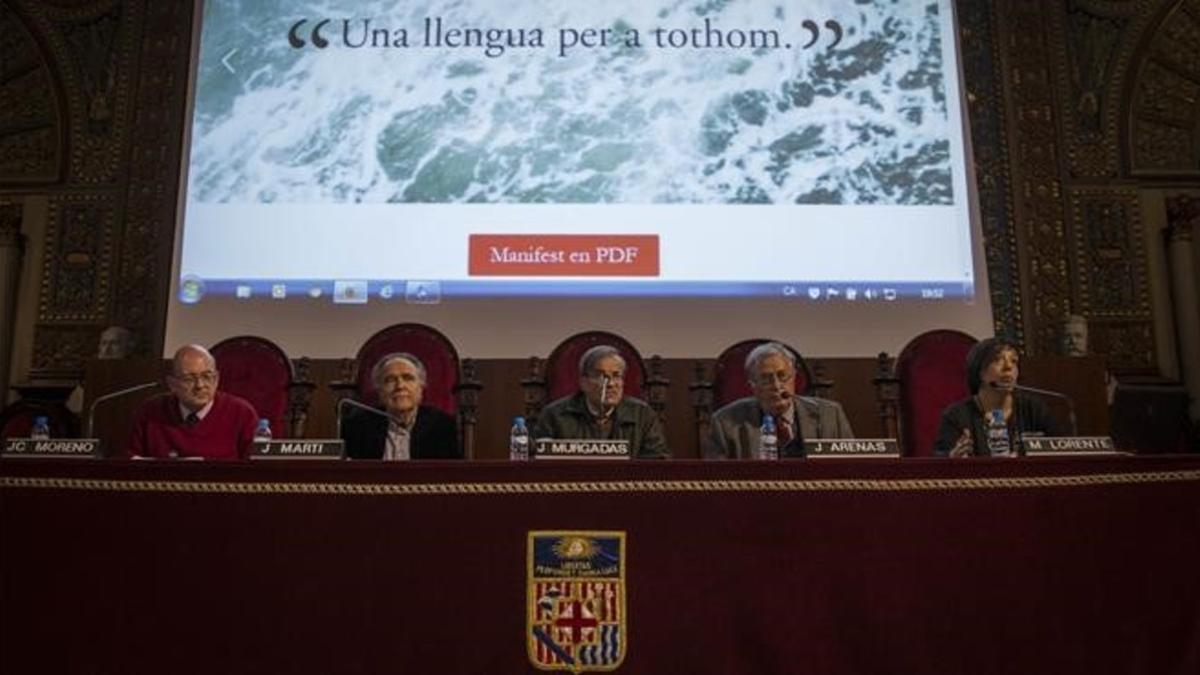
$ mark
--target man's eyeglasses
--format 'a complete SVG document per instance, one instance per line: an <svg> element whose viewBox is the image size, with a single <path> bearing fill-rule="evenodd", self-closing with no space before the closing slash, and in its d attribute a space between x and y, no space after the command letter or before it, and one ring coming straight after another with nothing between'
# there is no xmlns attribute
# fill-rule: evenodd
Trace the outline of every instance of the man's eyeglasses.
<svg viewBox="0 0 1200 675"><path fill-rule="evenodd" d="M172 373L171 377L176 381L189 387L194 387L199 384L206 386L212 386L217 380L217 372L213 371L205 371L198 374L181 375Z"/></svg>
<svg viewBox="0 0 1200 675"><path fill-rule="evenodd" d="M597 384L601 383L607 378L611 383L618 384L623 384L624 378L624 373L617 372L619 373L593 373L588 375L587 379Z"/></svg>
<svg viewBox="0 0 1200 675"><path fill-rule="evenodd" d="M786 385L790 383L794 380L795 374L793 371L780 371L772 373L760 373L755 378L755 383L761 386L769 386L777 383Z"/></svg>

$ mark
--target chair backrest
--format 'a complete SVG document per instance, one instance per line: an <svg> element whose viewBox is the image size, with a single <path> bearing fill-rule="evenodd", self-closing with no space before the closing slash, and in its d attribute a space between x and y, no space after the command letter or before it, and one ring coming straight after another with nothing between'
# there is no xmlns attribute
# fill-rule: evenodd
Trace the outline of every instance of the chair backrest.
<svg viewBox="0 0 1200 675"><path fill-rule="evenodd" d="M732 401L752 395L752 389L744 370L744 363L747 356L753 349L761 344L772 341L764 338L755 338L739 342L725 349L716 359L713 387L713 408L718 409ZM795 391L804 395L809 395L814 381L810 367L796 349L782 342L792 354L797 364Z"/></svg>
<svg viewBox="0 0 1200 675"><path fill-rule="evenodd" d="M427 380L423 396L423 404L432 406L450 414L456 414L458 409L456 394L460 371L459 357L455 347L445 335L430 326L414 323L401 323L384 328L373 335L362 345L357 354L356 390L360 401L375 405L379 400L372 376L372 370L379 359L391 353L400 352L410 353L420 359L426 370Z"/></svg>
<svg viewBox="0 0 1200 675"><path fill-rule="evenodd" d="M237 336L223 340L212 347L210 351L216 361L220 377L220 389L245 399L253 405L260 418L268 419L274 436L284 438L292 436L288 417L291 389L295 376L292 362L280 347L268 339L255 336Z"/></svg>
<svg viewBox="0 0 1200 675"><path fill-rule="evenodd" d="M896 374L900 387L900 433L905 456L932 456L941 413L946 406L969 396L966 380L966 355L977 342L974 337L956 330L941 329L926 332L912 339L902 350L896 362Z"/></svg>
<svg viewBox="0 0 1200 675"><path fill-rule="evenodd" d="M9 438L28 438L35 416L46 416L52 438L74 438L77 432L75 421L67 410L60 405L49 404L38 401L19 400L0 410L0 443Z"/></svg>
<svg viewBox="0 0 1200 675"><path fill-rule="evenodd" d="M645 399L646 368L640 353L624 338L613 333L602 331L587 331L571 336L560 343L552 352L547 360L545 370L549 396L551 401L571 394L579 389L579 360L588 349L598 345L608 345L617 349L626 360L626 369L624 381L624 395Z"/></svg>

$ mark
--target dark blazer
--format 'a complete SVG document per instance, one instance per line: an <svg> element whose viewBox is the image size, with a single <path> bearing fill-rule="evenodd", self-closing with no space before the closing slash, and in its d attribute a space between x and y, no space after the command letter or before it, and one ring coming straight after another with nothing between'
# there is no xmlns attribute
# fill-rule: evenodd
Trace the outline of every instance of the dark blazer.
<svg viewBox="0 0 1200 675"><path fill-rule="evenodd" d="M934 446L934 455L947 457L964 429L969 429L973 440L973 456L990 456L987 441L987 429L984 415L973 396L948 406L942 413L937 437ZM1014 399L1014 413L1009 419L1008 430L1010 448L1017 454L1025 454L1019 439L1022 434L1032 432L1040 433L1050 436L1063 436L1065 432L1040 400L1018 395Z"/></svg>
<svg viewBox="0 0 1200 675"><path fill-rule="evenodd" d="M457 425L454 417L435 408L422 405L418 410L410 441L410 459L461 459L463 455L458 443ZM387 417L357 410L344 418L341 434L346 446L346 457L353 459L382 459L386 445L389 421Z"/></svg>

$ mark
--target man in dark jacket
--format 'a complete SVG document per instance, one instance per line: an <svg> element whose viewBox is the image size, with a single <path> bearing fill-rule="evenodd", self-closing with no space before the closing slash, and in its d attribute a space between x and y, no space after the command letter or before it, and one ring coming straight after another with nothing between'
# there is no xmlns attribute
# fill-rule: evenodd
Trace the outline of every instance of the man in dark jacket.
<svg viewBox="0 0 1200 675"><path fill-rule="evenodd" d="M463 454L459 445L455 418L441 410L421 404L426 381L426 368L416 356L406 353L392 353L381 358L373 368L372 377L378 393L382 409L375 413L360 409L347 417L342 427L342 437L346 444L346 455L353 459L407 460L412 459L461 459Z"/></svg>
<svg viewBox="0 0 1200 675"><path fill-rule="evenodd" d="M573 440L578 439L624 439L629 441L631 455L636 458L663 458L669 455L664 435L657 415L649 405L639 399L623 396L626 362L615 347L600 344L584 353L579 363L580 389L577 393L548 404L539 415L533 434L535 439L547 438Z"/></svg>

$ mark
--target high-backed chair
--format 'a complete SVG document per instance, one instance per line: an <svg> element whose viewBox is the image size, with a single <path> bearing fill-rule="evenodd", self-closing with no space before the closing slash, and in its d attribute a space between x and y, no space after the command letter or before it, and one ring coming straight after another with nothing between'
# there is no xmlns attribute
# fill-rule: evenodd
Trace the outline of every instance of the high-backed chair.
<svg viewBox="0 0 1200 675"><path fill-rule="evenodd" d="M468 358L460 363L457 350L448 338L439 331L427 325L415 323L401 323L384 328L367 339L358 351L354 359L343 362L343 376L341 381L329 384L338 400L350 396L363 403L378 405L377 389L372 379L372 369L380 359L390 353L403 352L409 353L419 358L427 371L422 403L458 417L461 444L465 457L470 458L474 456L474 431L479 391L483 385L477 380L474 362Z"/></svg>
<svg viewBox="0 0 1200 675"><path fill-rule="evenodd" d="M76 418L63 406L41 401L18 400L0 411L0 443L9 438L23 438L28 437L36 417L45 415L50 431L50 436L54 438L74 438L78 432Z"/></svg>
<svg viewBox="0 0 1200 675"><path fill-rule="evenodd" d="M932 456L941 413L945 407L970 395L966 383L966 355L977 341L974 337L956 330L940 329L926 332L912 339L901 351L891 376L882 371L875 381L884 435L895 435L900 441L904 456ZM881 370L886 369L888 359L886 354L880 354Z"/></svg>
<svg viewBox="0 0 1200 675"><path fill-rule="evenodd" d="M690 387L692 404L696 414L697 438L702 440L707 435L712 413L729 403L754 394L744 369L745 359L754 348L771 340L763 338L755 338L741 341L726 348L716 359L713 378L709 381L705 377L706 369L702 361L696 363L696 380ZM813 368L793 346L780 342L792 353L797 365L795 391L802 395L822 397L833 384L813 372L819 368Z"/></svg>
<svg viewBox="0 0 1200 675"><path fill-rule="evenodd" d="M244 398L254 406L260 417L268 419L275 437L302 438L314 386L307 378L308 360L303 358L295 365L280 347L268 339L255 336L238 336L223 340L212 347L210 351L217 363L221 389Z"/></svg>
<svg viewBox="0 0 1200 675"><path fill-rule="evenodd" d="M579 360L588 349L600 345L608 345L618 349L626 362L623 394L645 400L662 417L665 411L666 391L669 384L661 357L655 356L650 359L649 370L639 351L627 340L616 334L604 331L586 331L567 338L556 347L545 361L535 357L530 358L528 376L521 381L525 395L525 413L527 418L534 421L546 403L571 394L579 389Z"/></svg>

